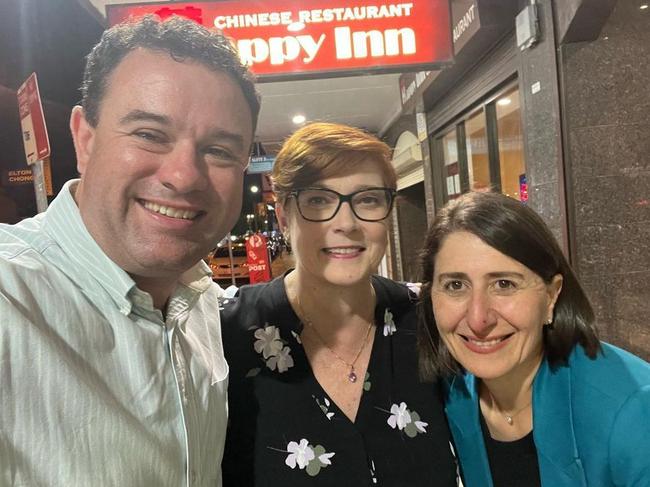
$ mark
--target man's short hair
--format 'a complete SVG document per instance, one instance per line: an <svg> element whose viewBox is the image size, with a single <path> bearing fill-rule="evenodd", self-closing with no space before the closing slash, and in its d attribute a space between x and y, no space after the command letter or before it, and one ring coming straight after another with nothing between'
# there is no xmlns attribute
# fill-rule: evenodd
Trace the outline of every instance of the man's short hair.
<svg viewBox="0 0 650 487"><path fill-rule="evenodd" d="M168 53L174 59L178 61L193 60L214 71L228 74L240 87L250 107L254 133L260 108L259 97L255 89L253 76L241 62L235 49L226 37L218 31L211 30L192 21L178 16L173 16L163 21L158 16L147 15L141 18L116 25L104 32L99 43L95 46L87 58L81 89L82 99L81 103L86 117L91 126L96 126L99 118L100 106L105 93L110 75L127 54L139 48Z"/></svg>

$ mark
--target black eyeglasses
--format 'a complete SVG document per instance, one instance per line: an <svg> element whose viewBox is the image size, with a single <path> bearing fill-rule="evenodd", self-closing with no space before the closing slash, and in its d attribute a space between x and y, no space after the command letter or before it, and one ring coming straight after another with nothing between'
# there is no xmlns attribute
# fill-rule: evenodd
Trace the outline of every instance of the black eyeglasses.
<svg viewBox="0 0 650 487"><path fill-rule="evenodd" d="M373 187L361 190L345 195L329 189L319 188L307 188L295 190L289 193L289 197L295 198L298 210L305 220L313 222L322 222L330 220L337 214L343 202L349 203L353 213L359 220L370 222L381 221L388 216L392 208L396 192L390 188Z"/></svg>

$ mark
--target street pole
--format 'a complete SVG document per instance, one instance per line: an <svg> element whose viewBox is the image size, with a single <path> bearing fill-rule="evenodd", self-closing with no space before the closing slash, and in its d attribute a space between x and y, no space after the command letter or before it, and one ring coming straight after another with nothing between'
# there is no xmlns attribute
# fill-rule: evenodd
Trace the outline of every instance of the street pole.
<svg viewBox="0 0 650 487"><path fill-rule="evenodd" d="M232 285L236 285L236 279L234 275L234 259L233 255L232 246L231 233L229 232L227 236L227 243L229 259L230 269L231 279Z"/></svg>

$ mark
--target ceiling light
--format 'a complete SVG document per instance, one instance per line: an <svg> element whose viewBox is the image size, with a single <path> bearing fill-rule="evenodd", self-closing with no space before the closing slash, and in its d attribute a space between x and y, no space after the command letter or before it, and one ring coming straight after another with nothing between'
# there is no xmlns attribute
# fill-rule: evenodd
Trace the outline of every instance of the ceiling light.
<svg viewBox="0 0 650 487"><path fill-rule="evenodd" d="M252 193L258 193L259 191L259 187L257 185L253 185L249 188Z"/></svg>
<svg viewBox="0 0 650 487"><path fill-rule="evenodd" d="M642 10L648 9L648 4L642 4L639 8Z"/></svg>
<svg viewBox="0 0 650 487"><path fill-rule="evenodd" d="M304 123L306 121L306 117L303 115L302 115L298 114L300 115L296 115L292 118L292 122L297 125Z"/></svg>
<svg viewBox="0 0 650 487"><path fill-rule="evenodd" d="M497 101L497 104L501 106L506 106L510 104L511 103L511 99L507 97L506 98L502 98Z"/></svg>

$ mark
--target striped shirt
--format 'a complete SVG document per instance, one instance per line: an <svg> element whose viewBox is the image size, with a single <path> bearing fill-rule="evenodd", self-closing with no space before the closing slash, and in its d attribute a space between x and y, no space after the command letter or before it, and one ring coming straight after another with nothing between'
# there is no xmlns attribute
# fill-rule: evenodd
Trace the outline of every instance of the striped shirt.
<svg viewBox="0 0 650 487"><path fill-rule="evenodd" d="M70 191L77 181L68 182L46 212L13 226L0 225L0 486L221 486L221 464L227 417L226 397L228 368L223 355L217 299L221 291L211 280L209 269L202 261L184 274L169 301L166 316L154 308L151 296L137 288L132 278L107 257L86 230Z"/></svg>

